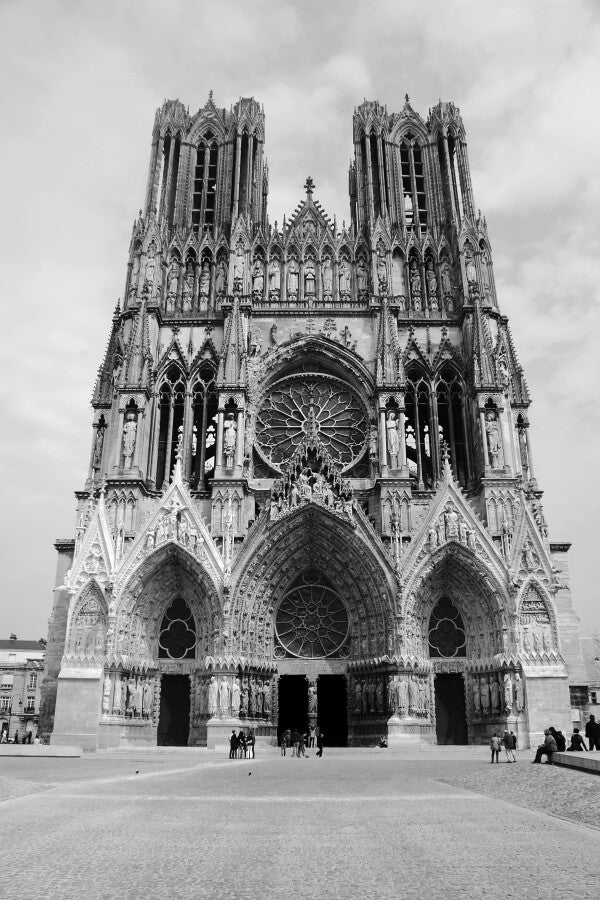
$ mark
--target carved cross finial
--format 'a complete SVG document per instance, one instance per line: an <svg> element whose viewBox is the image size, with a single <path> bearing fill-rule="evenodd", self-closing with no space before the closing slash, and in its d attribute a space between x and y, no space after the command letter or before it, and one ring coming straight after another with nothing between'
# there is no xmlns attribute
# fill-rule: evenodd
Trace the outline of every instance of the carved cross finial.
<svg viewBox="0 0 600 900"><path fill-rule="evenodd" d="M209 98L208 96L209 102L213 102L213 91L211 88L209 91Z"/></svg>
<svg viewBox="0 0 600 900"><path fill-rule="evenodd" d="M409 96L407 92L405 95L405 101L407 105L409 102Z"/></svg>
<svg viewBox="0 0 600 900"><path fill-rule="evenodd" d="M308 176L304 185L304 188L307 194L307 198L310 199L314 190L315 186L314 182L311 176Z"/></svg>

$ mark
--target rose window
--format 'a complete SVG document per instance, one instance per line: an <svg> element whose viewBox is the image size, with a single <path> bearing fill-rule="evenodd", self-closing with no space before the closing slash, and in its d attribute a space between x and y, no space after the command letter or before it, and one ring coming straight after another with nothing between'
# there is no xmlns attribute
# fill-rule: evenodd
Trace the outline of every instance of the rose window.
<svg viewBox="0 0 600 900"><path fill-rule="evenodd" d="M159 658L177 659L194 658L195 653L196 635L194 619L188 606L182 598L176 598L166 612L163 618L159 638Z"/></svg>
<svg viewBox="0 0 600 900"><path fill-rule="evenodd" d="M348 614L344 605L336 593L319 573L309 570L298 579L284 597L276 613L275 630L277 639L286 652L293 656L304 658L321 658L333 655L340 651L347 638L349 626Z"/></svg>
<svg viewBox="0 0 600 900"><path fill-rule="evenodd" d="M466 656L466 638L463 621L459 611L449 598L441 598L436 605L430 617L429 630L429 651L431 657L442 658L462 657Z"/></svg>
<svg viewBox="0 0 600 900"><path fill-rule="evenodd" d="M365 449L368 429L368 414L358 395L339 379L330 376L301 374L287 377L275 385L263 403L257 417L256 430L256 439L258 450L267 461L276 467L290 458L301 443L307 438L316 440L342 468L347 468L361 456Z"/></svg>

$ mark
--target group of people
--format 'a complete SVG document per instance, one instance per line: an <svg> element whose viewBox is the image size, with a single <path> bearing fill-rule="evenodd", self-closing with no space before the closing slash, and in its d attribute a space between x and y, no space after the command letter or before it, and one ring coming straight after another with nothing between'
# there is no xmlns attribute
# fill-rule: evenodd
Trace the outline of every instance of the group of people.
<svg viewBox="0 0 600 900"><path fill-rule="evenodd" d="M574 728L568 748L566 739L562 731L550 727L544 730L544 740L537 748L533 763L541 763L543 755L547 757L547 762L551 763L553 752L579 752L588 750L585 741L578 728ZM507 763L516 762L517 738L513 731L505 730L501 737L495 732L490 741L491 763L499 763L499 755L502 748L504 748ZM589 751L600 750L600 723L596 722L594 715L590 715L589 720L586 724L585 735L589 742Z"/></svg>
<svg viewBox="0 0 600 900"><path fill-rule="evenodd" d="M505 730L501 738L495 732L490 741L491 757L491 763L499 763L499 754L502 747L504 747L507 763L515 762L517 761L515 753L517 746L517 738L513 731Z"/></svg>
<svg viewBox="0 0 600 900"><path fill-rule="evenodd" d="M255 758L255 747L256 741L254 732L250 729L247 733L240 729L237 735L234 728L229 739L230 745L229 759L234 759L238 758L251 759Z"/></svg>
<svg viewBox="0 0 600 900"><path fill-rule="evenodd" d="M0 736L0 743L31 744L33 739L33 744L40 744L40 739L38 735L34 740L33 737L33 731L28 731L20 739L18 729L14 734L12 740L9 740L8 730L4 729Z"/></svg>
<svg viewBox="0 0 600 900"><path fill-rule="evenodd" d="M305 749L317 747L316 757L322 757L323 753L324 739L324 734L315 725L311 724L307 731L285 729L282 733L280 739L281 755L286 756L288 748L292 749L292 756L300 757L301 756L305 757L308 755Z"/></svg>

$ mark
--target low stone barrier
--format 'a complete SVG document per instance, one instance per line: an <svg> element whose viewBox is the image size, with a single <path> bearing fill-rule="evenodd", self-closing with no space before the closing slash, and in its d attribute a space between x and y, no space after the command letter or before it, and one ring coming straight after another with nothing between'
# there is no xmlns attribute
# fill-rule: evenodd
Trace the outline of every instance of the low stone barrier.
<svg viewBox="0 0 600 900"><path fill-rule="evenodd" d="M13 744L0 744L0 756L23 757L81 757L83 753L81 746L41 745Z"/></svg>
<svg viewBox="0 0 600 900"><path fill-rule="evenodd" d="M554 764L578 769L592 773L600 774L600 752L557 752L553 754L552 760Z"/></svg>

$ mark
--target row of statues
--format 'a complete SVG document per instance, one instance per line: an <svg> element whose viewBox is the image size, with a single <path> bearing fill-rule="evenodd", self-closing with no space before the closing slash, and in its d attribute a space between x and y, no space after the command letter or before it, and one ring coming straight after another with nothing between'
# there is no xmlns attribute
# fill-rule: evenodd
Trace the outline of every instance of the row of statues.
<svg viewBox="0 0 600 900"><path fill-rule="evenodd" d="M518 673L502 672L480 675L476 674L471 677L472 705L474 716L484 718L490 716L512 713L514 708L518 713L524 710L524 690L522 676Z"/></svg>
<svg viewBox="0 0 600 900"><path fill-rule="evenodd" d="M297 472L287 474L285 478L275 480L271 491L269 511L270 518L274 519L285 512L291 511L303 503L310 501L318 503L333 511L343 514L352 520L353 516L353 497L351 484L349 479L344 479L318 471L313 471L310 466L304 466Z"/></svg>
<svg viewBox="0 0 600 900"><path fill-rule="evenodd" d="M102 701L102 712L106 715L110 714L132 719L152 719L155 706L155 698L156 680L154 676L129 675L117 671L112 673L106 673L104 677Z"/></svg>
<svg viewBox="0 0 600 900"><path fill-rule="evenodd" d="M452 503L447 503L444 508L443 514L439 517L436 523L432 524L428 533L428 538L431 551L450 540L457 541L472 549L475 549L475 535L472 529L468 527L466 522Z"/></svg>
<svg viewBox="0 0 600 900"><path fill-rule="evenodd" d="M154 528L147 533L144 546L145 552L150 552L159 546L169 541L178 542L192 553L202 559L205 554L204 539L195 527L184 510L180 510L174 501L169 508L163 511Z"/></svg>
<svg viewBox="0 0 600 900"><path fill-rule="evenodd" d="M253 675L235 676L226 675L219 677L213 675L202 678L197 688L196 717L236 717L269 719L272 711L272 691L270 678Z"/></svg>
<svg viewBox="0 0 600 900"><path fill-rule="evenodd" d="M424 717L429 717L431 704L429 677L425 675L411 674L394 675L375 674L356 679L354 683L354 712L356 716L371 715L394 715Z"/></svg>

